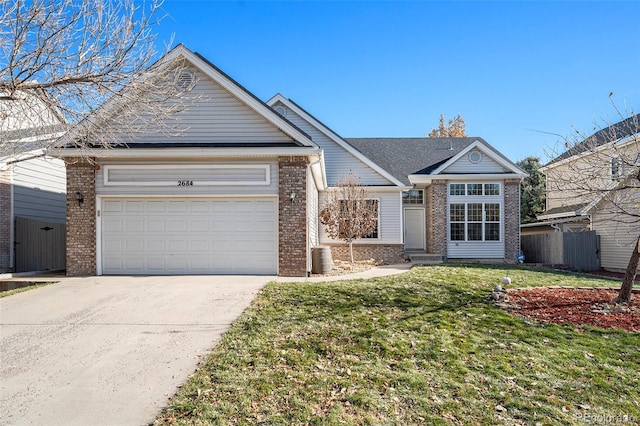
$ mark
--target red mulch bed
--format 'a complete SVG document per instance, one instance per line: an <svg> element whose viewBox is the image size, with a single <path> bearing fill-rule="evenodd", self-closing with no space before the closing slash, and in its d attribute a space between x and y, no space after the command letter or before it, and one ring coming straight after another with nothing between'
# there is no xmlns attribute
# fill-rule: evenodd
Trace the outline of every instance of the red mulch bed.
<svg viewBox="0 0 640 426"><path fill-rule="evenodd" d="M612 302L617 298L618 290L614 289L553 288L528 288L508 291L505 302L506 308L513 313L539 321L556 324L572 323L578 325L585 325L603 328L618 328L633 332L640 332L640 292L634 291L629 304L617 305Z"/></svg>

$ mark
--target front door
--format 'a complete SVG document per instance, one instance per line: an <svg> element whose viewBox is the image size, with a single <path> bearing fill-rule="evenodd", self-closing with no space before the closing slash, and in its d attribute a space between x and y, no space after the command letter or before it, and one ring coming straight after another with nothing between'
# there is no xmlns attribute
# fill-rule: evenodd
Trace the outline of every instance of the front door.
<svg viewBox="0 0 640 426"><path fill-rule="evenodd" d="M425 212L424 208L404 208L404 242L405 250L425 250Z"/></svg>

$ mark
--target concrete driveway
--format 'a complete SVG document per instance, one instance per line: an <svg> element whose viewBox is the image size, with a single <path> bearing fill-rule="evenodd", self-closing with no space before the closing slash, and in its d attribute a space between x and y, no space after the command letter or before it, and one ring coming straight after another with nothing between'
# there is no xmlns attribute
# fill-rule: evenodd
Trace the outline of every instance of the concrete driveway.
<svg viewBox="0 0 640 426"><path fill-rule="evenodd" d="M244 276L182 276L178 277L108 277L64 278L58 283L0 299L0 425L142 425L150 423L210 350L221 335L249 304L264 284L276 277Z"/></svg>

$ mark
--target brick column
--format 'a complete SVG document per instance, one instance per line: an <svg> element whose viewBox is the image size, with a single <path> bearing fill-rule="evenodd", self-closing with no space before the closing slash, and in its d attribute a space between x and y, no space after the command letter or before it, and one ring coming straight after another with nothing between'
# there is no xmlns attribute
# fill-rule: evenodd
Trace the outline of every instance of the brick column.
<svg viewBox="0 0 640 426"><path fill-rule="evenodd" d="M12 227L11 204L11 166L8 166L4 169L0 169L0 273L9 272L11 268L10 262L11 256L12 244L11 231Z"/></svg>
<svg viewBox="0 0 640 426"><path fill-rule="evenodd" d="M505 261L508 263L516 263L516 257L520 251L520 179L510 179L504 181L504 221L505 233L504 237L505 245Z"/></svg>
<svg viewBox="0 0 640 426"><path fill-rule="evenodd" d="M433 180L431 184L425 189L426 209L427 249L427 253L446 256L447 244L447 186L445 180Z"/></svg>
<svg viewBox="0 0 640 426"><path fill-rule="evenodd" d="M66 253L66 272L68 276L96 275L96 221L95 172L94 166L90 161L81 158L69 158L65 160L67 174ZM77 192L83 195L83 203L77 200Z"/></svg>
<svg viewBox="0 0 640 426"><path fill-rule="evenodd" d="M308 161L306 157L279 157L279 276L307 276L307 215L306 211L307 205L307 169ZM295 199L291 200L291 193L295 193Z"/></svg>

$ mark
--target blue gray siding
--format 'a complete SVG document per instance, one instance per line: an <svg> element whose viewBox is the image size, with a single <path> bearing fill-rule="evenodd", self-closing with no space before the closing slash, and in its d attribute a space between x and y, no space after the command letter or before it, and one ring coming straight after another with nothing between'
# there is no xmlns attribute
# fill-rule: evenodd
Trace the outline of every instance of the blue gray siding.
<svg viewBox="0 0 640 426"><path fill-rule="evenodd" d="M56 159L41 157L16 163L13 167L13 190L14 216L22 217L47 222L64 223L66 218L66 171L63 161Z"/></svg>
<svg viewBox="0 0 640 426"><path fill-rule="evenodd" d="M390 181L382 176L376 171L328 137L322 132L282 104L278 103L274 106L279 106L287 109L286 118L306 133L310 135L313 141L324 150L327 180L328 186L334 186L339 179L351 172L360 179L361 184L367 186L382 186L393 185Z"/></svg>
<svg viewBox="0 0 640 426"><path fill-rule="evenodd" d="M192 101L187 102L187 109L179 112L167 123L168 128L175 128L180 131L173 135L161 132L154 129L145 133L132 135L136 143L234 143L247 143L292 142L292 139L259 114L235 97L220 85L209 78L203 72L197 71L196 75L198 80L195 86L188 96Z"/></svg>

